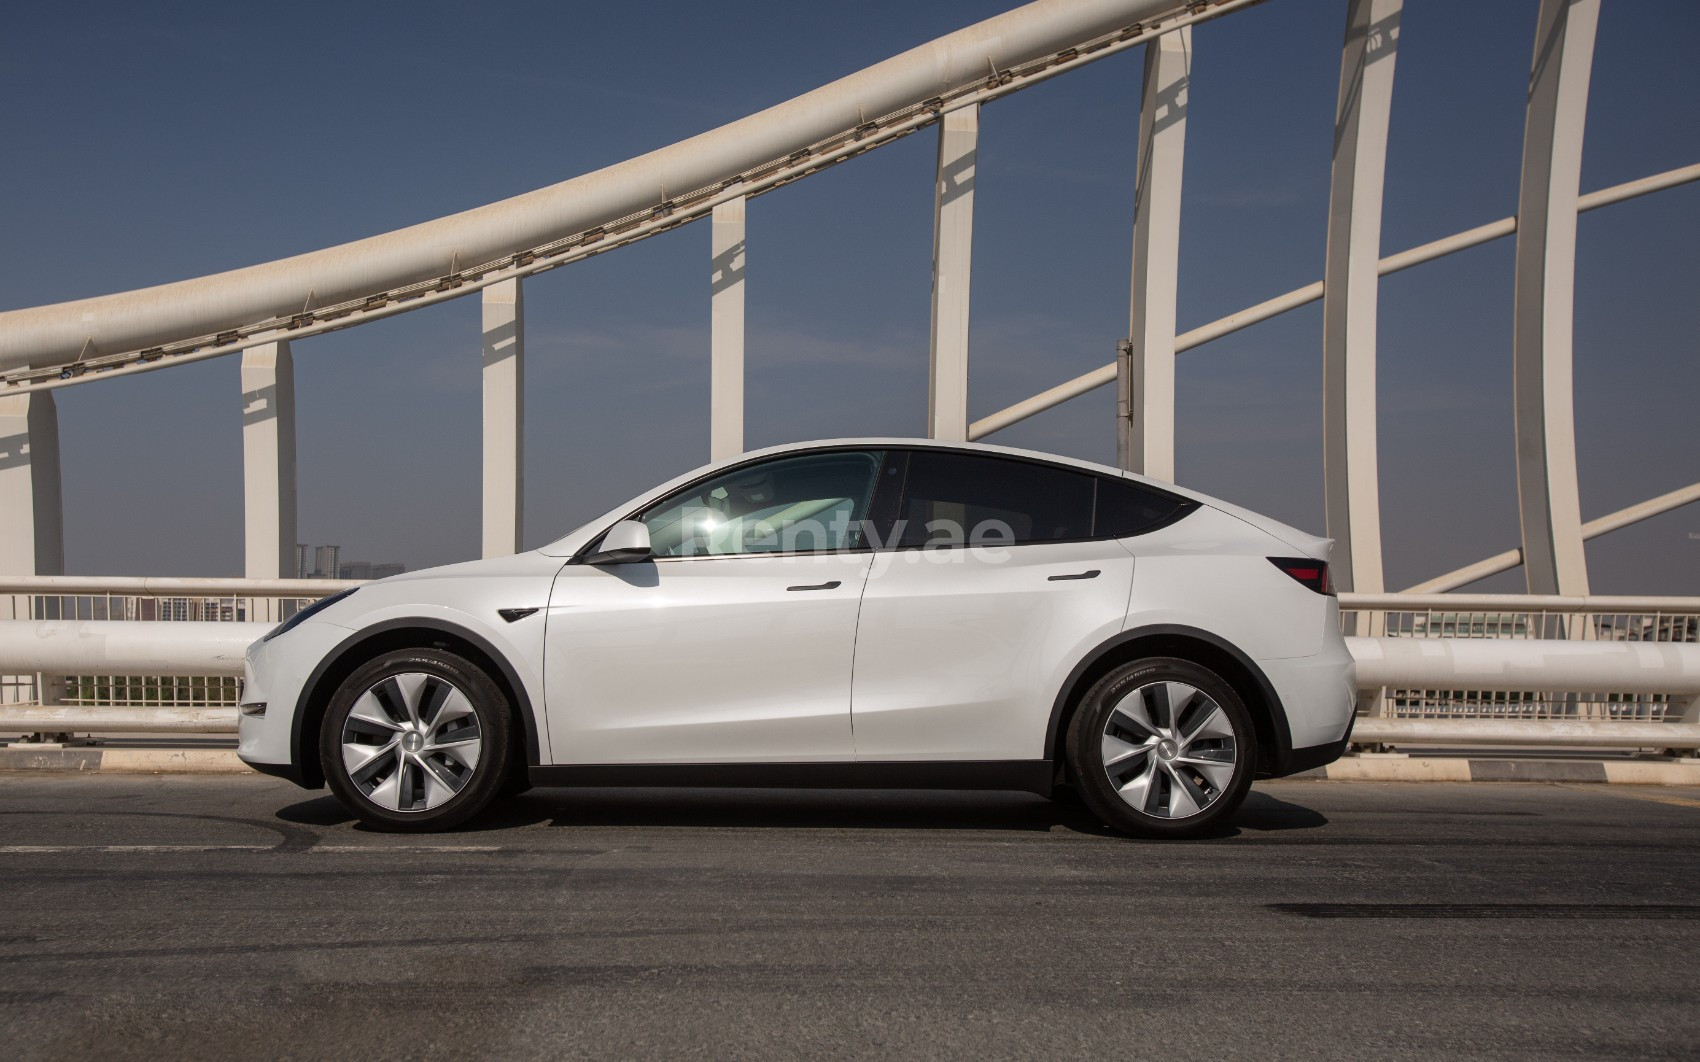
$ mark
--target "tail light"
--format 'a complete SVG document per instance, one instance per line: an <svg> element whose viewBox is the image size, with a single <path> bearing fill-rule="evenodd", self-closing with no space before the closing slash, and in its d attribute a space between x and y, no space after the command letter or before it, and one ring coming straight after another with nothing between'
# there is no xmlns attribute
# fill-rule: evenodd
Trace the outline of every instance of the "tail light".
<svg viewBox="0 0 1700 1062"><path fill-rule="evenodd" d="M1327 562L1308 558L1268 558L1276 567L1298 582L1314 592L1328 596L1335 596L1336 592L1331 579Z"/></svg>

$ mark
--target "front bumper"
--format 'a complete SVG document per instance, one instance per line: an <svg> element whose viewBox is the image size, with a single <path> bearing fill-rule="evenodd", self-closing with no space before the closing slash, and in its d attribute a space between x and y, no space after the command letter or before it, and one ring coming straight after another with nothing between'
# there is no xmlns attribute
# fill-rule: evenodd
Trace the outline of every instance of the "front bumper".
<svg viewBox="0 0 1700 1062"><path fill-rule="evenodd" d="M268 763L248 759L239 752L238 757L248 766L260 773L285 779L304 788L317 788L308 785L305 778L305 771L302 766L291 763Z"/></svg>
<svg viewBox="0 0 1700 1062"><path fill-rule="evenodd" d="M282 635L250 646L245 660L242 704L265 704L264 713L250 714L249 708L238 712L239 758L254 769L305 785L305 773L296 739L295 722L306 683L324 657L352 633L345 627L310 619ZM302 735L301 741L315 741L318 735Z"/></svg>

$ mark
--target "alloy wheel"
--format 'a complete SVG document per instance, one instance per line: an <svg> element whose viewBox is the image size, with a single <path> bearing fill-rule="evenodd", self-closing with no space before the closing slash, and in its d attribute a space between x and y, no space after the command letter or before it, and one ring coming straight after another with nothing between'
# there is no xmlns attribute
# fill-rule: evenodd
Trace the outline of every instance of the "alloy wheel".
<svg viewBox="0 0 1700 1062"><path fill-rule="evenodd" d="M435 809L458 795L473 778L483 750L483 732L473 705L462 690L438 675L413 672L387 676L370 687L353 703L341 732L341 756L350 781L373 804L392 812L420 812Z"/></svg>
<svg viewBox="0 0 1700 1062"><path fill-rule="evenodd" d="M1114 791L1134 810L1154 818L1183 819L1198 815L1222 798L1234 775L1239 745L1232 718L1210 695L1182 681L1156 681L1131 689L1108 713L1101 737L1102 766Z"/></svg>

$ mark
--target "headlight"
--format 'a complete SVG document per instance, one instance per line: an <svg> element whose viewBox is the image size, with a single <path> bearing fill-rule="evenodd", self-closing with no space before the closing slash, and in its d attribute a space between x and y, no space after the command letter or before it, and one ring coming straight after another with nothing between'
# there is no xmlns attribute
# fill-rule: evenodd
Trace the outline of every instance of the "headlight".
<svg viewBox="0 0 1700 1062"><path fill-rule="evenodd" d="M358 587L354 587L321 599L303 608L265 635L261 640L268 641L290 630L319 612L355 593Z"/></svg>

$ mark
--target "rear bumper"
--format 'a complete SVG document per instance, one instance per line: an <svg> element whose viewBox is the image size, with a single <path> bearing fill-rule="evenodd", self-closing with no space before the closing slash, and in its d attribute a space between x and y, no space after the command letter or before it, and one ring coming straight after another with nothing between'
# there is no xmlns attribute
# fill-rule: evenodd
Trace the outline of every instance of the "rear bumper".
<svg viewBox="0 0 1700 1062"><path fill-rule="evenodd" d="M1325 638L1321 651L1314 656L1258 661L1285 717L1291 745L1265 761L1267 776L1280 777L1321 766L1342 756L1351 733L1357 705L1355 664L1341 636Z"/></svg>
<svg viewBox="0 0 1700 1062"><path fill-rule="evenodd" d="M1355 720L1355 715L1348 720L1345 734L1340 740L1326 744L1292 749L1277 777L1295 774L1325 766L1341 757L1350 742L1352 727Z"/></svg>

